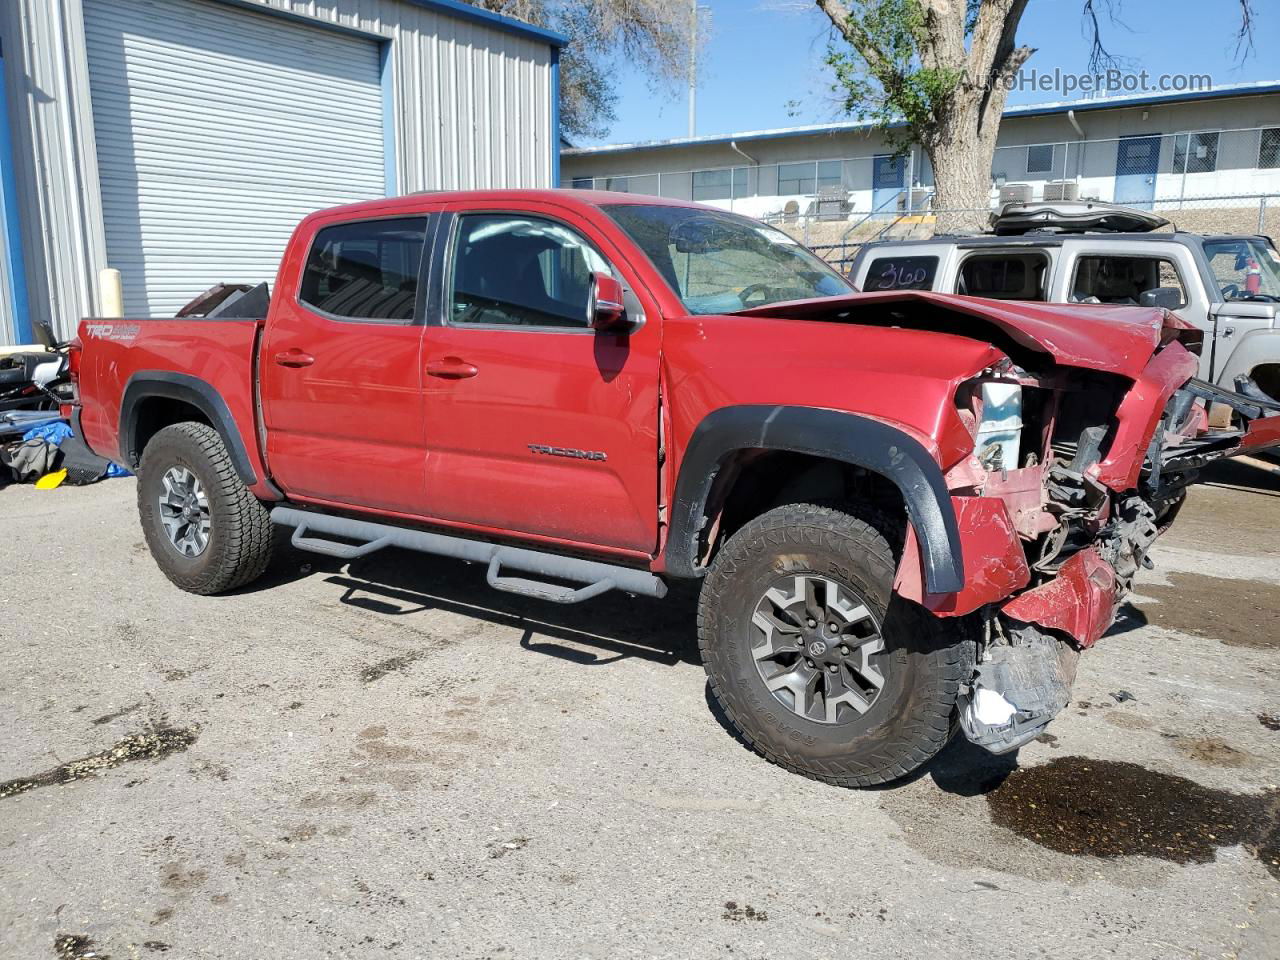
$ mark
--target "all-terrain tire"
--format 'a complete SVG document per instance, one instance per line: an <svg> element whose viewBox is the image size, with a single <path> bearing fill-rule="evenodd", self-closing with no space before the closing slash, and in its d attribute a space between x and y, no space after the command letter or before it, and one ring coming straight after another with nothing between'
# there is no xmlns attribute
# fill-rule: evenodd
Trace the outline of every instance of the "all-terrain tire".
<svg viewBox="0 0 1280 960"><path fill-rule="evenodd" d="M896 565L890 544L881 530L890 526L875 515L855 516L856 506L842 509L808 504L778 506L751 521L726 542L713 561L702 588L698 617L699 645L712 692L725 715L744 741L768 760L794 772L838 786L865 787L900 779L926 762L944 746L953 732L952 717L959 687L972 670L975 643L966 621L940 619L891 592ZM751 651L762 642L751 621L759 603L770 587L807 574L838 584L841 597L866 607L879 622L884 648L875 662L885 681L868 709L855 717L843 706L843 723L820 722L800 715L770 691Z"/></svg>
<svg viewBox="0 0 1280 960"><path fill-rule="evenodd" d="M272 546L272 525L267 511L241 481L226 447L215 428L196 422L183 422L160 429L149 441L140 460L137 485L138 507L144 535L154 559L167 578L183 590L200 595L215 595L242 586L261 576L270 561ZM171 468L184 468L197 476L208 503L209 528L206 547L196 556L185 555L172 541L161 518L159 500L164 489L164 477Z"/></svg>

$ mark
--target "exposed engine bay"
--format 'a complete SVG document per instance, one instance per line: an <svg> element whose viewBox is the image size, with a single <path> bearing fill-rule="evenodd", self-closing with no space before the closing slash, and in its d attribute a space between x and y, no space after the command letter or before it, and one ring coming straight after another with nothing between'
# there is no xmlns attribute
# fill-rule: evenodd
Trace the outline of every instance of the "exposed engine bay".
<svg viewBox="0 0 1280 960"><path fill-rule="evenodd" d="M1280 411L1280 405L1247 382L1234 393L1191 378L1173 391L1141 454L1136 477L1118 469L1116 443L1132 443L1133 428L1123 423L1125 398L1145 385L1102 373L1067 378L1035 377L1011 362L1003 362L963 386L956 401L975 441L974 455L947 475L952 492L1003 499L1024 551L1028 575L1026 587L1008 600L979 609L981 632L974 674L959 702L961 724L969 740L999 754L1014 749L1034 738L1069 701L1079 655L1107 631L1141 567L1152 567L1147 552L1176 516L1201 466L1252 445L1267 445L1268 436L1251 435L1252 423ZM1211 416L1225 426L1210 429Z"/></svg>

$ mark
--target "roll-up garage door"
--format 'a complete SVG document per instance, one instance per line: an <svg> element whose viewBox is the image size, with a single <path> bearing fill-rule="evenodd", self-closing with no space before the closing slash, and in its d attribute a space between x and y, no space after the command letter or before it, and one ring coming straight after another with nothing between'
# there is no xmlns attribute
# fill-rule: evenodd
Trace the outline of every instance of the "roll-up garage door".
<svg viewBox="0 0 1280 960"><path fill-rule="evenodd" d="M380 50L373 40L214 0L83 0L90 82L109 265L122 272L126 314L170 315L214 282L273 282L281 254L291 230L302 216L319 208L381 196L386 192Z"/></svg>

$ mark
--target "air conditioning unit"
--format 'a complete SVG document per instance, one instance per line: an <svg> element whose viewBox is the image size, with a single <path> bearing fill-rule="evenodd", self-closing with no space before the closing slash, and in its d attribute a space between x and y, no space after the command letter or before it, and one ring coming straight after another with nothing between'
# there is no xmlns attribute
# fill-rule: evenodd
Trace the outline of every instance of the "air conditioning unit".
<svg viewBox="0 0 1280 960"><path fill-rule="evenodd" d="M1028 183L1007 183L999 189L999 204L1002 206L1008 203L1027 203L1033 200L1033 186Z"/></svg>
<svg viewBox="0 0 1280 960"><path fill-rule="evenodd" d="M1073 180L1057 180L1046 183L1044 187L1044 201L1074 201L1079 199L1079 183Z"/></svg>

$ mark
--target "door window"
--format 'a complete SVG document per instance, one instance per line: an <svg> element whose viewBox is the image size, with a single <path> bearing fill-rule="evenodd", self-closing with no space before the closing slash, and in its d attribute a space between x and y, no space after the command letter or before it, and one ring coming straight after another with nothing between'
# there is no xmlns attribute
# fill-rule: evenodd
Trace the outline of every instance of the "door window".
<svg viewBox="0 0 1280 960"><path fill-rule="evenodd" d="M1048 258L1041 254L1010 253L971 255L962 263L957 283L957 294L1005 300L1045 301L1046 297L1046 279L1048 271Z"/></svg>
<svg viewBox="0 0 1280 960"><path fill-rule="evenodd" d="M492 324L589 329L588 310L592 272L613 273L607 262L580 234L562 224L537 217L505 215L466 215L459 217L448 303L448 321L453 324Z"/></svg>
<svg viewBox="0 0 1280 960"><path fill-rule="evenodd" d="M328 315L351 320L410 322L414 316L420 266L425 244L427 217L416 217L343 223L321 229L312 243L298 298L302 303Z"/></svg>
<svg viewBox="0 0 1280 960"><path fill-rule="evenodd" d="M1164 287L1177 289L1181 295L1180 306L1185 306L1188 301L1185 287L1173 262L1162 257L1100 256L1081 256L1077 261L1070 299L1077 303L1099 303L1125 305L1139 305L1142 292Z"/></svg>

